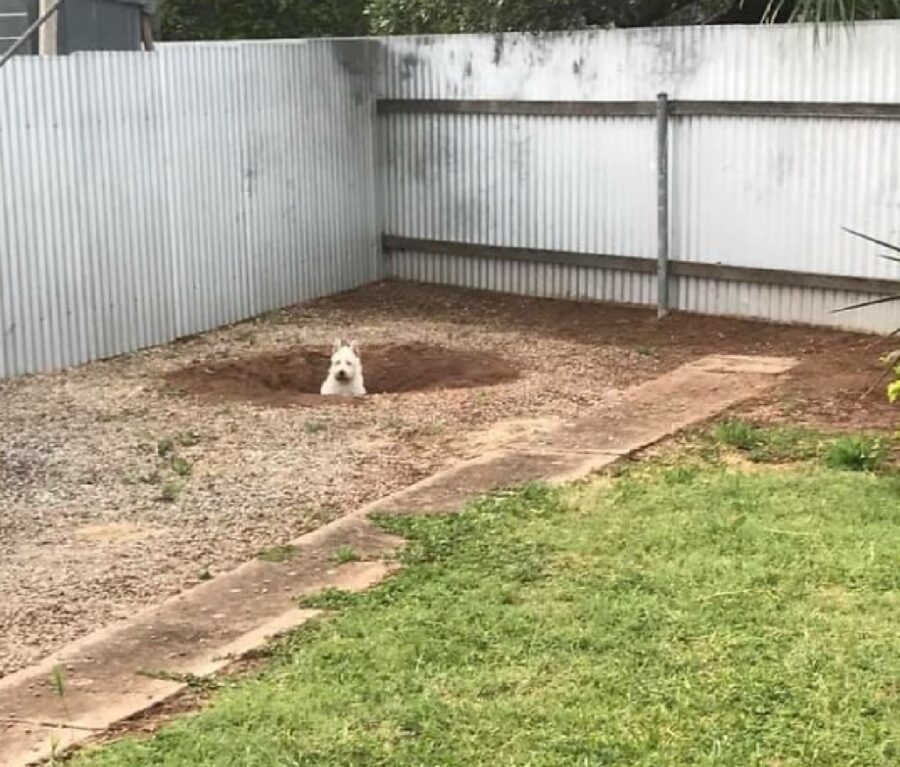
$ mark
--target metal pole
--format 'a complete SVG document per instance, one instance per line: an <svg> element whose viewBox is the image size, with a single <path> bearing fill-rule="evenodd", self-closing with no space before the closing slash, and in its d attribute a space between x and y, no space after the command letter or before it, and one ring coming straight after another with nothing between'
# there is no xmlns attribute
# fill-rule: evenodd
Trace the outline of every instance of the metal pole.
<svg viewBox="0 0 900 767"><path fill-rule="evenodd" d="M657 140L657 204L658 248L657 252L658 306L658 318L664 318L669 312L669 213L668 190L668 97L665 92L657 95L656 114Z"/></svg>
<svg viewBox="0 0 900 767"><path fill-rule="evenodd" d="M142 13L140 17L140 21L141 37L145 52L153 52L155 49L155 45L153 33L153 17L148 14Z"/></svg>
<svg viewBox="0 0 900 767"><path fill-rule="evenodd" d="M33 22L0 58L0 68L2 68L33 35L44 23L56 13L65 0L57 0L46 12Z"/></svg>

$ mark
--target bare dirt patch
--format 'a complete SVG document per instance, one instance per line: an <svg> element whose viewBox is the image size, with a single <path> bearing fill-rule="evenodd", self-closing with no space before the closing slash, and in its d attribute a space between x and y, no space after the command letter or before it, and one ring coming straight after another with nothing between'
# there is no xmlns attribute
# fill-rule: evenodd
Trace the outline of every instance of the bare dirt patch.
<svg viewBox="0 0 900 767"><path fill-rule="evenodd" d="M319 396L319 389L327 374L330 353L328 347L309 347L299 346L282 351L266 352L233 360L195 363L166 375L165 380L169 385L212 401L244 401L271 406L310 406L359 404L359 400ZM360 350L368 394L400 393L483 387L514 381L519 377L519 371L513 364L497 354L482 350L455 349L420 343L403 344L373 344Z"/></svg>

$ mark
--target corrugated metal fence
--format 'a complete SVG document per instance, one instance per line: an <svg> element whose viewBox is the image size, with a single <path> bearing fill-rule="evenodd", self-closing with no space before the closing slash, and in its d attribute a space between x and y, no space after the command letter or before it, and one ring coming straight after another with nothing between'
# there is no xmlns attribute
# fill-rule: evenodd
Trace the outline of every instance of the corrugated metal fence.
<svg viewBox="0 0 900 767"><path fill-rule="evenodd" d="M428 252L391 245L408 238L647 259L656 255L656 178L654 121L645 117L438 113L449 100L543 101L651 101L662 91L677 100L853 102L900 103L900 23L883 21L816 35L812 27L700 27L542 35L399 38L385 41L382 51L383 97L400 101L382 115L382 156L386 195L383 214L395 277L546 296L651 303L656 300L656 277L646 270L602 269L579 257L574 265L467 255L434 246ZM890 280L900 278L897 268L875 257L877 250L840 232L841 225L900 242L900 120L778 117L699 116L675 118L670 127L671 258L675 261ZM871 295L859 291L687 276L672 280L672 307L706 313L760 317L778 321L836 324L878 331L897 326L896 308L880 307L834 316L830 310ZM406 99L439 102L416 110L403 108Z"/></svg>
<svg viewBox="0 0 900 767"><path fill-rule="evenodd" d="M641 303L656 301L656 170L653 120L644 115L475 114L445 109L448 100L515 102L651 102L660 91L677 100L900 104L900 22L864 24L815 39L814 29L793 27L702 27L527 36L519 35L161 46L158 54L94 53L52 58L20 57L0 73L0 378L70 365L170 340L303 300L360 285L384 274L378 235L384 232L394 277L548 296ZM845 280L835 287L820 275L888 282L900 276L872 247L840 233L843 224L881 238L900 240L900 120L740 116L677 116L670 128L672 306L684 310L884 330L896 325L895 310L883 306L836 317L829 310L869 296ZM745 280L749 269L804 273L806 281ZM421 99L436 100L439 107L401 108ZM485 254L483 245L524 251ZM413 238L429 247L409 249Z"/></svg>
<svg viewBox="0 0 900 767"><path fill-rule="evenodd" d="M367 41L314 41L285 43L163 46L158 54L89 53L50 58L21 57L0 72L0 378L55 368L125 352L219 326L299 301L355 287L377 277L380 262L374 167L373 45Z"/></svg>

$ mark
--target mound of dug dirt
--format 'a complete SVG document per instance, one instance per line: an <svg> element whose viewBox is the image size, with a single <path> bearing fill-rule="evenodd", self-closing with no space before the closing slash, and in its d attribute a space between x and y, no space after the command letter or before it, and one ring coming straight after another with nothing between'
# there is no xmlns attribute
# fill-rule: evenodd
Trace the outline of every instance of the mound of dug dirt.
<svg viewBox="0 0 900 767"><path fill-rule="evenodd" d="M165 375L167 385L211 401L247 401L270 406L349 404L360 401L320 397L319 389L328 372L330 351L327 347L299 347L232 360L195 363ZM457 350L422 344L374 345L364 347L361 353L367 393L396 393L490 386L516 380L520 371L506 359L492 353L472 350Z"/></svg>

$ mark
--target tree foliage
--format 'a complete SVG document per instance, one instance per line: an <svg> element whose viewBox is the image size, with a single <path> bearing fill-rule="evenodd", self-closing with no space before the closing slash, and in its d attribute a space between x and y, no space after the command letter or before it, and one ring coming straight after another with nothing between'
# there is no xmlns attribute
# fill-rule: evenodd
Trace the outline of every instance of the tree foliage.
<svg viewBox="0 0 900 767"><path fill-rule="evenodd" d="M729 7L732 0L400 0L369 0L367 11L371 34L417 34L432 33L566 30L602 27L630 27L656 24L691 6L697 6L699 16L718 13Z"/></svg>
<svg viewBox="0 0 900 767"><path fill-rule="evenodd" d="M367 24L364 12L365 0L162 0L160 17L162 36L164 40L208 40L289 38L331 36L358 36L366 33Z"/></svg>
<svg viewBox="0 0 900 767"><path fill-rule="evenodd" d="M162 30L164 39L179 40L281 38L375 34L433 34L518 31L566 30L602 27L627 27L672 24L699 24L712 22L815 21L859 20L900 17L900 0L162 0Z"/></svg>

